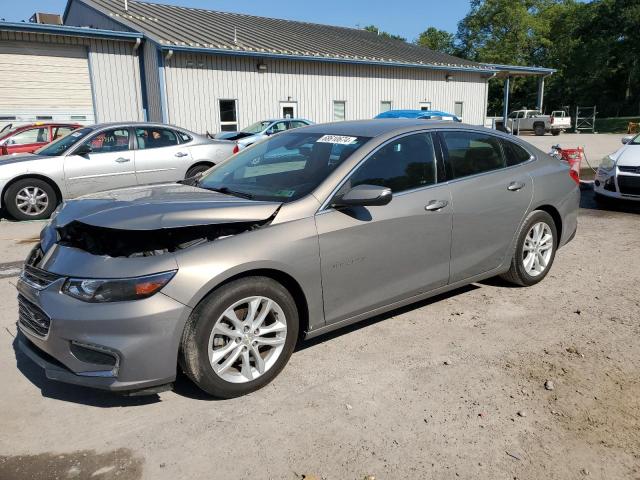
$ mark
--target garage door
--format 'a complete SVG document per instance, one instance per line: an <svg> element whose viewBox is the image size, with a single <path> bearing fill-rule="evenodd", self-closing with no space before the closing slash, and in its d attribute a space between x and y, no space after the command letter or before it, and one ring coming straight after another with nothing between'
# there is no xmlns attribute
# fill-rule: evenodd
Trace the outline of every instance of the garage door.
<svg viewBox="0 0 640 480"><path fill-rule="evenodd" d="M93 120L94 112L87 54L85 47L66 45L53 45L6 42L0 42L0 115L21 115L29 114L41 117L54 116L57 120L61 117L85 117Z"/></svg>

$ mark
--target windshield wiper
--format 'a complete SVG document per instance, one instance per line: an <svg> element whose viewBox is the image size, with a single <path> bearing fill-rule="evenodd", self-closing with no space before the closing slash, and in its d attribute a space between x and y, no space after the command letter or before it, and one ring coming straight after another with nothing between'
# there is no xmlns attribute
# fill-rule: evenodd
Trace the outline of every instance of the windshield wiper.
<svg viewBox="0 0 640 480"><path fill-rule="evenodd" d="M254 197L253 195L248 193L235 191L232 190L227 187L208 187L200 186L200 188L205 188L205 189L221 193L238 197L248 199L253 199Z"/></svg>

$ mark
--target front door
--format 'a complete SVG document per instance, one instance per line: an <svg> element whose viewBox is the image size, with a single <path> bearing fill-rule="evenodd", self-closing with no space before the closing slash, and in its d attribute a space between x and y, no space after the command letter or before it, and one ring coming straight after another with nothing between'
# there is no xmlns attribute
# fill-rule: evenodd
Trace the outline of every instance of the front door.
<svg viewBox="0 0 640 480"><path fill-rule="evenodd" d="M185 178L187 171L192 164L192 158L189 148L181 144L176 131L171 129L152 127L135 128L135 134L137 145L135 156L136 174L139 184L148 184L166 182L174 182Z"/></svg>
<svg viewBox="0 0 640 480"><path fill-rule="evenodd" d="M87 140L81 145L91 147L91 152L84 155L76 155L72 152L64 159L64 167L65 179L68 196L72 197L112 189L137 185L134 156L130 140L130 133L128 128L116 128L100 132Z"/></svg>
<svg viewBox="0 0 640 480"><path fill-rule="evenodd" d="M394 196L389 205L370 207L355 207L347 209L328 209L317 214L316 221L319 237L325 318L328 325L394 302L448 284L452 212L448 185L436 183L436 162L431 134L423 133L404 136L385 145L365 161L338 192L337 197L355 186L363 184L385 186L392 189Z"/></svg>
<svg viewBox="0 0 640 480"><path fill-rule="evenodd" d="M451 253L451 283L490 271L500 266L510 253L509 248L531 202L533 191L531 178L523 166L508 167L499 138L488 133L456 131L441 132L445 154L448 160L452 179L450 183L453 202L453 233Z"/></svg>
<svg viewBox="0 0 640 480"><path fill-rule="evenodd" d="M297 102L281 102L280 104L281 114L281 118L297 118Z"/></svg>

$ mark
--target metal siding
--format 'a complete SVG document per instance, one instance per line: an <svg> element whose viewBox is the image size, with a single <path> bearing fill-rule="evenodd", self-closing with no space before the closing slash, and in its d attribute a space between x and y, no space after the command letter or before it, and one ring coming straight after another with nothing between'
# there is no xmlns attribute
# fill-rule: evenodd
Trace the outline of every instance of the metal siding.
<svg viewBox="0 0 640 480"><path fill-rule="evenodd" d="M371 118L378 114L381 100L391 101L394 109L418 109L420 101L431 101L433 109L453 112L456 100L465 102L464 122L481 126L484 122L487 75L471 72L454 72L451 81L446 81L447 72L411 68L327 63L278 59L260 60L251 58L176 52L166 64L165 69L169 122L199 132L220 130L218 99L237 99L239 127L243 127L257 120L280 116L280 102L291 100L298 103L298 115L319 123L333 121L333 100L344 100L346 104L346 120ZM259 73L256 67L257 63L266 63L268 71ZM187 66L188 61L193 62L193 66Z"/></svg>
<svg viewBox="0 0 640 480"><path fill-rule="evenodd" d="M162 116L159 81L158 66L157 49L155 44L145 40L143 47L143 53L148 103L148 116L150 122L162 122Z"/></svg>
<svg viewBox="0 0 640 480"><path fill-rule="evenodd" d="M0 44L4 49L14 41L18 49L26 54L30 52L38 52L44 49L55 52L63 58L68 57L72 59L78 57L78 52L88 50L88 55L84 53L83 68L75 64L73 71L79 75L76 67L86 70L85 99L89 99L84 111L80 112L77 108L71 108L72 95L62 94L51 94L48 100L55 100L51 107L57 112L65 112L69 114L87 114L92 117L93 108L100 122L121 121L143 121L142 102L139 63L131 42L126 42L35 33L0 31ZM34 107L34 114L49 114L46 105L39 104ZM22 112L2 112L11 114L26 113L24 106L29 99L26 95L21 104ZM71 83L67 68L60 70L65 72L64 81L68 88ZM10 87L0 86L0 95L6 98ZM37 60L32 68L49 68L44 64ZM91 96L91 86L93 87L95 103ZM90 59L92 70L90 76L88 63ZM58 90L63 91L63 85L59 85ZM6 72L1 79L8 78ZM53 79L56 72L50 72Z"/></svg>

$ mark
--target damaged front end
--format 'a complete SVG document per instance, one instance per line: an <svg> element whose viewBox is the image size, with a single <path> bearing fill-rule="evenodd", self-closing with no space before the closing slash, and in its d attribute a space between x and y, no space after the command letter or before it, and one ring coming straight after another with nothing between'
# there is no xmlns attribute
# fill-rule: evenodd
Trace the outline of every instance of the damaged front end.
<svg viewBox="0 0 640 480"><path fill-rule="evenodd" d="M271 223L276 213L266 220L176 227L150 230L127 230L90 225L79 221L74 221L64 226L57 228L59 245L78 249L97 256L124 257L130 258L156 256L171 253L205 243L261 228Z"/></svg>

